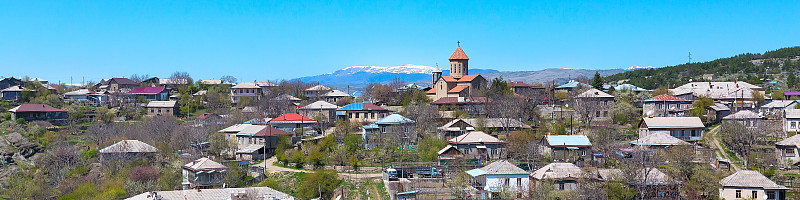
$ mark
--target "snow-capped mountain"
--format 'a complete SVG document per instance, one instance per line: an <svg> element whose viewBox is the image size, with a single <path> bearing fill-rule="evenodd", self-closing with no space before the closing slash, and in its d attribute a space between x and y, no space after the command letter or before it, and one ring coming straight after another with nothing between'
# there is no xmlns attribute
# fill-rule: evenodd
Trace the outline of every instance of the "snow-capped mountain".
<svg viewBox="0 0 800 200"><path fill-rule="evenodd" d="M359 72L378 73L392 73L415 74L429 74L436 69L435 67L419 65L407 64L392 66L387 67L379 66L353 66L342 69L328 74L351 74Z"/></svg>
<svg viewBox="0 0 800 200"><path fill-rule="evenodd" d="M315 76L301 77L296 79L307 82L314 81L324 84L339 84L362 83L386 83L391 82L394 78L399 78L408 83L426 83L430 84L431 78L431 73L436 67L408 64L393 66L353 66L344 68L333 72ZM485 69L470 69L470 74L476 74L494 72L498 70ZM443 75L449 75L449 70L442 70Z"/></svg>
<svg viewBox="0 0 800 200"><path fill-rule="evenodd" d="M642 69L653 69L656 67L650 66L637 66L635 65L625 69L627 71Z"/></svg>

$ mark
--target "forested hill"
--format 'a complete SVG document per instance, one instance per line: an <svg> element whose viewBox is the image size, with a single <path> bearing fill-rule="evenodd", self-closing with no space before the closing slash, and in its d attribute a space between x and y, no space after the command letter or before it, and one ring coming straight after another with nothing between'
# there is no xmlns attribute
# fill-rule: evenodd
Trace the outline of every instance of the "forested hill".
<svg viewBox="0 0 800 200"><path fill-rule="evenodd" d="M610 82L614 82L627 79L629 83L644 88L653 89L664 86L670 88L684 84L691 80L696 81L703 81L702 74L713 74L719 77L713 80L728 81L745 81L759 85L763 84L763 78L772 79L772 77L782 78L782 72L795 72L800 70L800 62L796 61L790 62L784 62L800 55L800 46L785 48L772 51L768 51L762 54L758 53L747 53L727 58L723 58L706 62L681 64L676 66L672 66L650 69L642 69L630 71L609 76L604 79ZM763 64L758 62L763 60Z"/></svg>

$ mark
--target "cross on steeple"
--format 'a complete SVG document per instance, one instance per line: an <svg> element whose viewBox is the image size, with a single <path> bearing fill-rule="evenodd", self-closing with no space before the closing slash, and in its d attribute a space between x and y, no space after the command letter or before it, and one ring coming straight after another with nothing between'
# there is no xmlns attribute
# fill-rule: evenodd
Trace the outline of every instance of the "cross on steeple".
<svg viewBox="0 0 800 200"><path fill-rule="evenodd" d="M457 46L460 47L460 41L457 41Z"/></svg>

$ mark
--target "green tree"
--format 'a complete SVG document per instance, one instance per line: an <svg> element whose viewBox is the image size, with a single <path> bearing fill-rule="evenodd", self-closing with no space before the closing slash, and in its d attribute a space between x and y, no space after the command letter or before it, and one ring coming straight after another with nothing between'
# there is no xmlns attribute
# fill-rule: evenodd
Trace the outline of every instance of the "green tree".
<svg viewBox="0 0 800 200"><path fill-rule="evenodd" d="M798 85L798 81L797 77L793 71L790 71L786 79L786 81L788 89L793 89Z"/></svg>
<svg viewBox="0 0 800 200"><path fill-rule="evenodd" d="M773 101L774 100L785 100L784 92L782 91L773 91L770 95Z"/></svg>
<svg viewBox="0 0 800 200"><path fill-rule="evenodd" d="M310 199L320 197L321 193L323 199L331 199L335 189L341 184L341 180L338 177L337 173L332 170L317 170L312 173L307 174L303 175L303 181L299 184L298 191L299 189L298 197L305 199Z"/></svg>
<svg viewBox="0 0 800 200"><path fill-rule="evenodd" d="M605 189L608 196L608 199L613 200L627 200L634 199L636 192L624 182L622 181L612 181L611 183L607 184Z"/></svg>
<svg viewBox="0 0 800 200"><path fill-rule="evenodd" d="M599 73L597 70L592 80L592 84L591 84L594 88L599 90L603 90L603 87L604 81L602 77Z"/></svg>
<svg viewBox="0 0 800 200"><path fill-rule="evenodd" d="M705 109L706 107L715 105L715 104L712 99L704 97L700 97L700 98L694 101L692 110L691 111L692 116L697 116L699 117L704 115L705 113Z"/></svg>
<svg viewBox="0 0 800 200"><path fill-rule="evenodd" d="M343 143L346 148L348 154L351 155L362 149L363 149L363 140L361 136L356 134L349 134L344 138L344 142Z"/></svg>
<svg viewBox="0 0 800 200"><path fill-rule="evenodd" d="M418 152L420 161L427 161L434 162L438 160L438 151L447 146L447 142L443 140L436 137L425 137L420 143Z"/></svg>

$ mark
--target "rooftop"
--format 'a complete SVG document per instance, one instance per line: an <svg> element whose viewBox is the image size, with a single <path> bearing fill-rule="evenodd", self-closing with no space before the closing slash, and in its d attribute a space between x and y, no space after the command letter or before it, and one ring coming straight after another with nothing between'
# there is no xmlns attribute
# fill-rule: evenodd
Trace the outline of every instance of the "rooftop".
<svg viewBox="0 0 800 200"><path fill-rule="evenodd" d="M662 94L657 96L656 96L646 100L643 101L647 102L651 102L655 101L657 102L670 101L691 102L690 100L685 99L666 94Z"/></svg>
<svg viewBox="0 0 800 200"><path fill-rule="evenodd" d="M779 185L769 179L760 173L756 171L748 170L741 170L729 176L722 179L719 183L724 187L741 187L760 188L778 190L788 190L789 188Z"/></svg>
<svg viewBox="0 0 800 200"><path fill-rule="evenodd" d="M165 87L135 87L129 92L127 93L132 94L157 94L163 92L165 89Z"/></svg>
<svg viewBox="0 0 800 200"><path fill-rule="evenodd" d="M154 147L146 143L136 140L123 140L121 141L99 150L100 153L151 153L159 151Z"/></svg>
<svg viewBox="0 0 800 200"><path fill-rule="evenodd" d="M643 119L642 123L646 124L648 128L706 128L702 121L699 117L647 117Z"/></svg>
<svg viewBox="0 0 800 200"><path fill-rule="evenodd" d="M172 108L177 107L177 101L150 101L147 105L146 107L163 108Z"/></svg>
<svg viewBox="0 0 800 200"><path fill-rule="evenodd" d="M204 158L201 158L191 162L184 165L183 168L186 169L193 171L220 171L225 170L229 167L227 167L219 163L213 161L206 157L202 157Z"/></svg>
<svg viewBox="0 0 800 200"><path fill-rule="evenodd" d="M496 144L505 143L497 138L486 133L481 131L470 131L470 132L463 134L449 140L448 139L448 143L453 144Z"/></svg>
<svg viewBox="0 0 800 200"><path fill-rule="evenodd" d="M252 187L248 188L232 188L210 189L197 189L185 190L163 191L145 192L129 198L127 200L192 200L219 199L235 199L231 196L238 195L245 195L256 194L256 197L246 197L242 196L241 199L252 199L275 200L294 200L295 198L287 194L268 187Z"/></svg>
<svg viewBox="0 0 800 200"><path fill-rule="evenodd" d="M59 109L53 107L46 104L23 104L21 105L8 110L10 112L66 112L66 111Z"/></svg>
<svg viewBox="0 0 800 200"><path fill-rule="evenodd" d="M379 106L375 105L371 103L352 103L336 110L339 111L367 111L371 110L382 111L388 111L388 110Z"/></svg>
<svg viewBox="0 0 800 200"><path fill-rule="evenodd" d="M575 178L575 179L580 178L583 174L582 170L574 164L570 163L551 163L547 165L534 171L531 175L534 179L541 180L553 179L557 180Z"/></svg>
<svg viewBox="0 0 800 200"><path fill-rule="evenodd" d="M650 134L633 141L629 142L631 144L641 146L667 146L686 145L690 145L689 143L663 132L656 132L658 133Z"/></svg>
<svg viewBox="0 0 800 200"><path fill-rule="evenodd" d="M548 143L549 146L557 147L570 146L584 147L588 147L592 146L592 145L588 138L584 135L547 135L546 134L545 139Z"/></svg>
<svg viewBox="0 0 800 200"><path fill-rule="evenodd" d="M457 47L449 59L450 60L467 60L469 59L467 55L465 53L460 47L461 46Z"/></svg>

